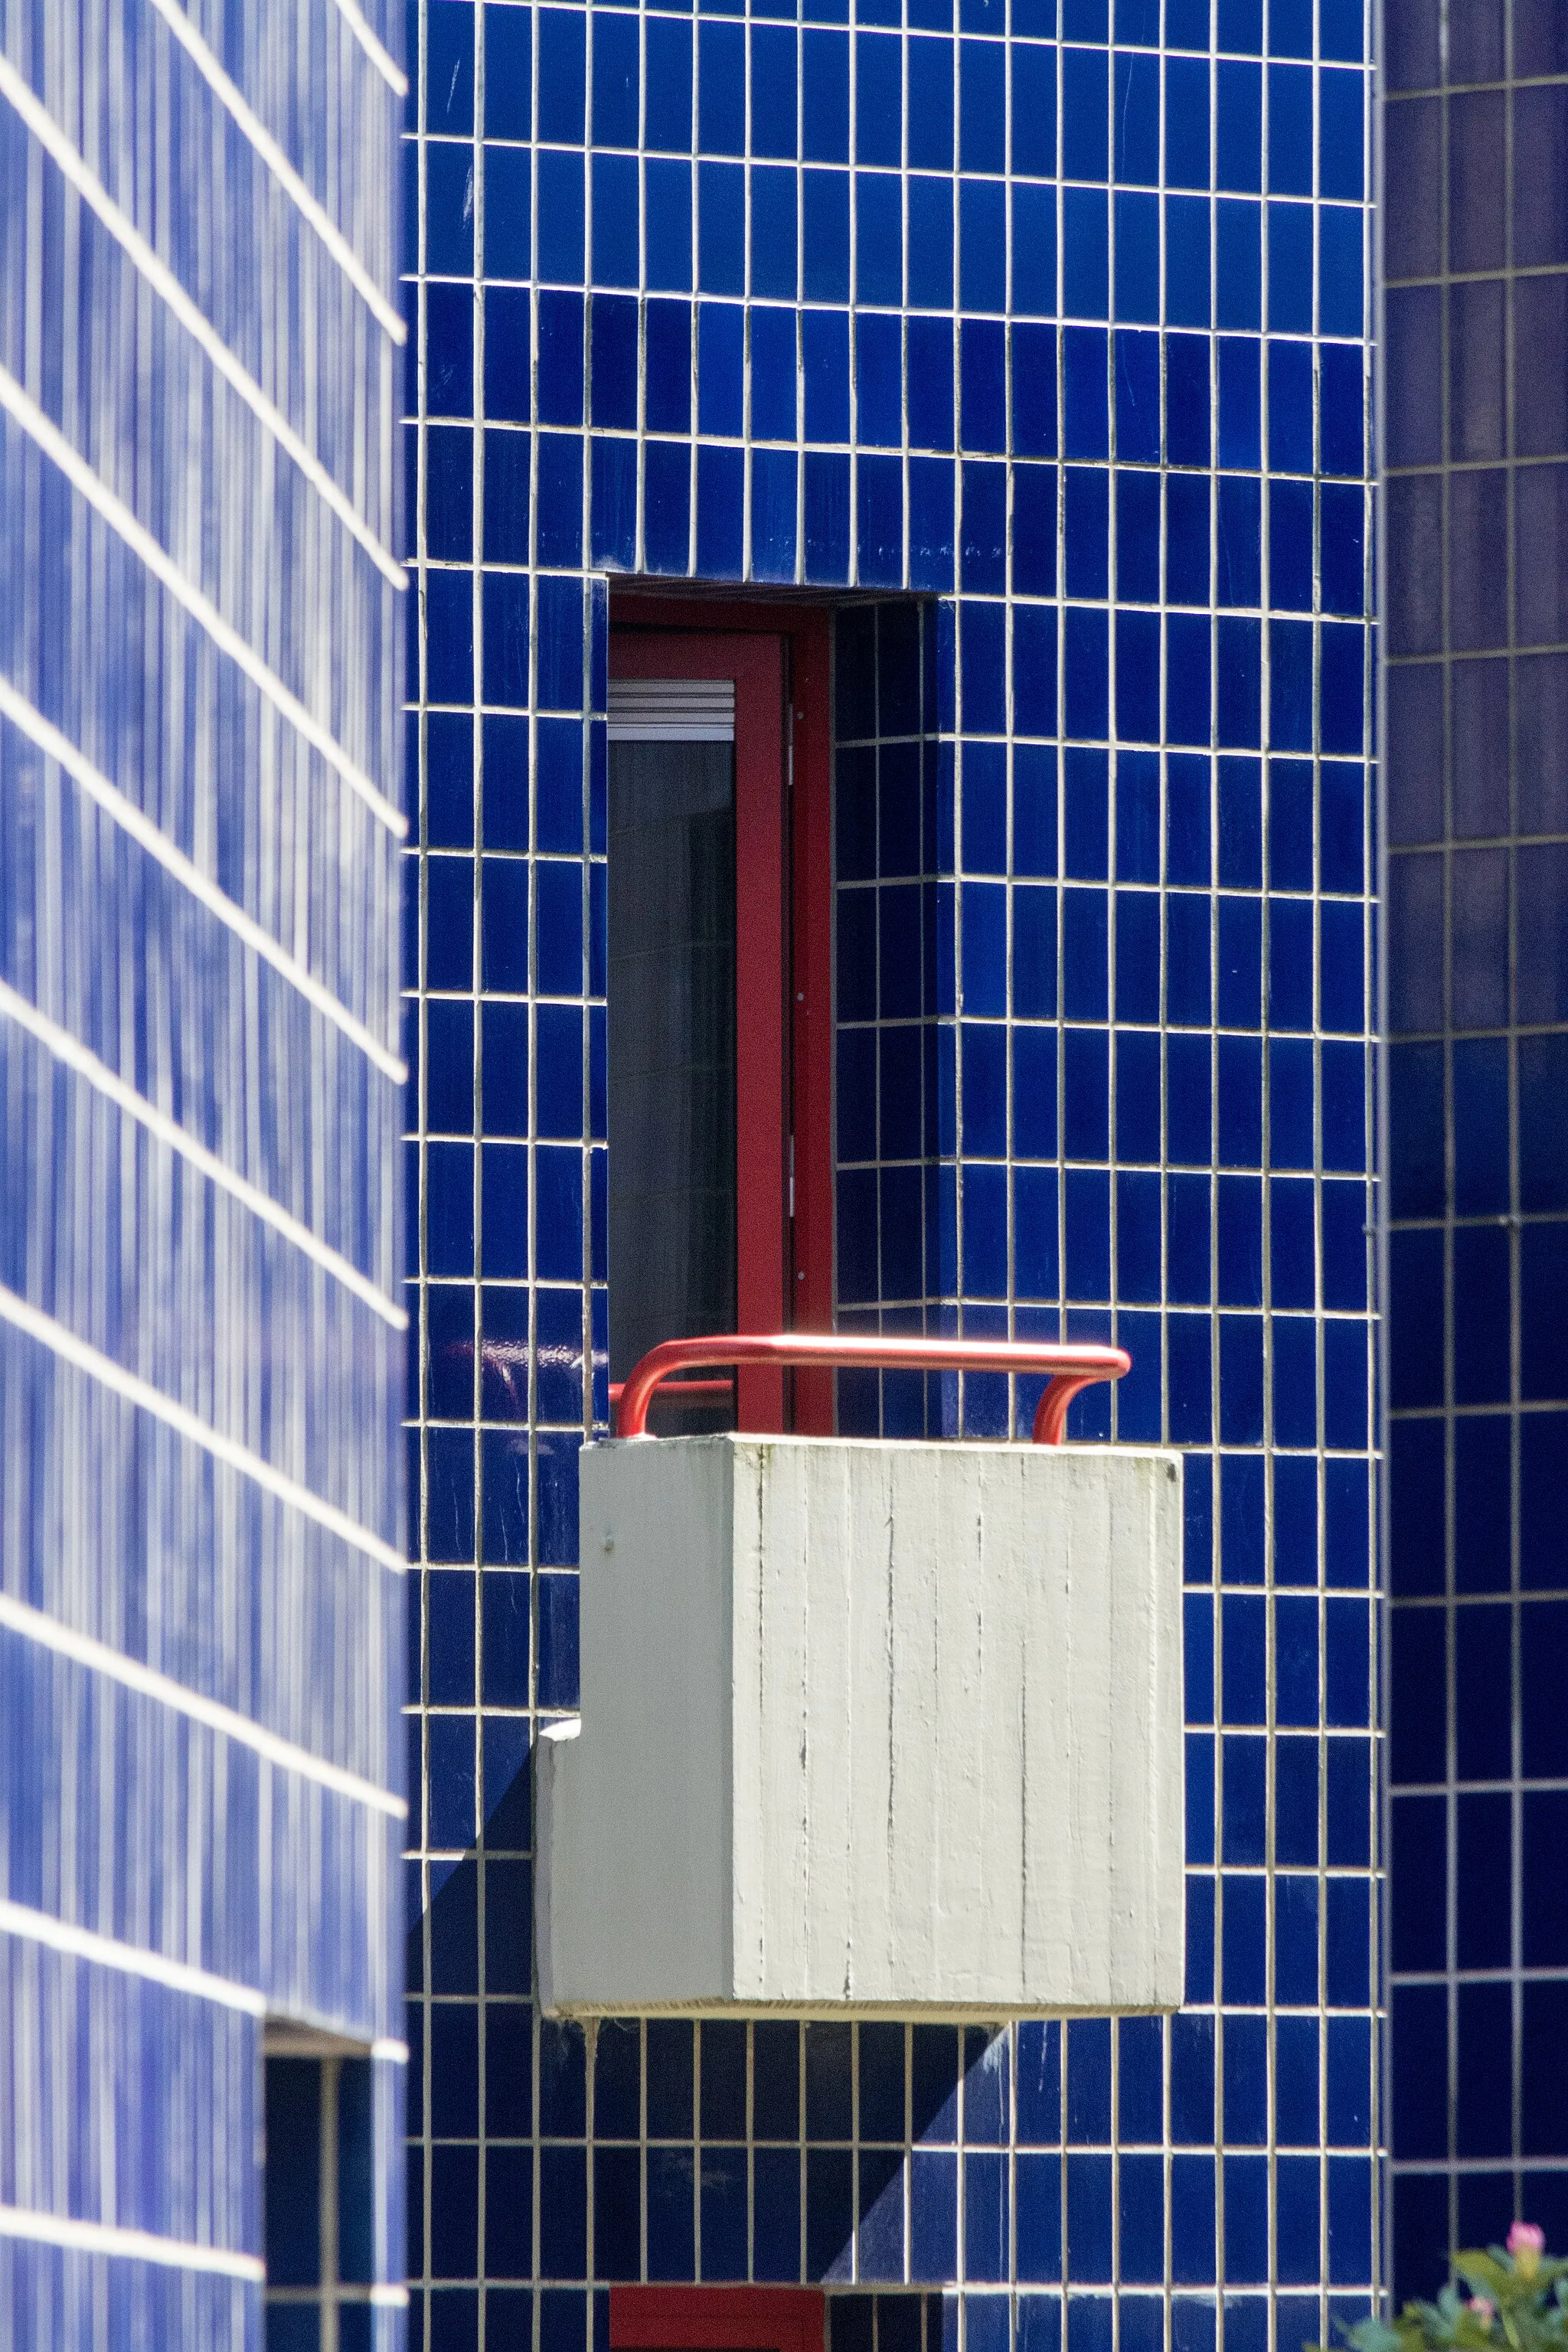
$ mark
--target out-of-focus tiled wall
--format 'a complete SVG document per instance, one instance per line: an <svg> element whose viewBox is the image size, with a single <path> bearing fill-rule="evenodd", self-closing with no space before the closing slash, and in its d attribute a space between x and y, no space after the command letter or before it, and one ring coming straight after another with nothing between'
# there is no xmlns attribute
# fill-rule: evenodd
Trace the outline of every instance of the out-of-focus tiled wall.
<svg viewBox="0 0 1568 2352"><path fill-rule="evenodd" d="M406 877L410 1311L421 1335L409 1402L421 1622L411 1653L410 2240L416 2326L434 2347L603 2347L613 2280L826 2280L839 2347L1286 2352L1367 2305L1379 2280L1374 1399L1370 1293L1373 872L1369 635L1368 91L1361 0L874 0L665 10L419 0L408 132L406 447L418 586L408 669L420 835ZM609 579L634 569L662 579L858 593L836 619L837 1292L844 1322L1120 1336L1135 1372L1074 1408L1078 1433L1168 1440L1187 1451L1188 2000L1179 2017L1007 2030L616 2021L587 2038L535 2015L530 1966L529 1745L538 1720L575 1706L575 1449L605 1420L603 874ZM840 1385L842 1426L997 1433L1033 1400L871 1380Z"/></svg>
<svg viewBox="0 0 1568 2352"><path fill-rule="evenodd" d="M0 2340L53 2352L112 2343L250 2350L265 2333L263 2103L264 2020L323 2031L361 2050L360 2233L343 2276L344 2326L387 2348L403 2339L402 2047L398 1860L405 1835L395 1712L405 1575L399 1406L396 890L401 791L395 206L401 34L384 9L55 0L0 10Z"/></svg>
<svg viewBox="0 0 1568 2352"><path fill-rule="evenodd" d="M1386 9L1388 949L1393 1865L1392 1943L1394 2275L1400 2292L1430 2292L1451 2246L1498 2239L1518 2213L1568 2239L1568 1909L1562 1863L1568 1822L1568 1738L1560 1696L1568 1653L1568 18L1547 0L1483 0L1443 12L1424 1Z"/></svg>

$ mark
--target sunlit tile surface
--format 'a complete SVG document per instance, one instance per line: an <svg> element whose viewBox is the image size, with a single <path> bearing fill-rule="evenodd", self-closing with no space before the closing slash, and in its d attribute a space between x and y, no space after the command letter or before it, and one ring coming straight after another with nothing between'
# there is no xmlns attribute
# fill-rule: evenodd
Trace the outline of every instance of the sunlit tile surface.
<svg viewBox="0 0 1568 2352"><path fill-rule="evenodd" d="M429 2346L604 2347L613 2280L826 2280L839 2350L1285 2351L1365 2305L1383 2272L1376 2198L1373 1358L1369 1315L1373 974L1366 31L1359 1L1011 0L805 0L679 9L420 1L405 147L407 477L419 579L408 669L420 835L405 882L410 1304L421 1338L408 1402L421 1610L410 1659L410 2220L415 2325ZM1187 1451L1189 2002L1177 2018L1010 2030L620 2022L584 2036L539 2021L531 2001L528 1747L537 1720L576 1703L575 1451L604 1421L602 988L607 573L875 593L837 619L837 1288L842 1321L1120 1337L1136 1370L1074 1408L1079 1432L1174 1443ZM843 1381L844 1427L998 1433L1033 1396Z"/></svg>

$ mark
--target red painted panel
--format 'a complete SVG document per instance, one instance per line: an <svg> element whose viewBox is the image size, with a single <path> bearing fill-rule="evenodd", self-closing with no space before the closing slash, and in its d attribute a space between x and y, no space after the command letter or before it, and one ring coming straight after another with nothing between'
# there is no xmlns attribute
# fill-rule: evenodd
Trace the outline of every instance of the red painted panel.
<svg viewBox="0 0 1568 2352"><path fill-rule="evenodd" d="M825 2296L819 2290L750 2286L619 2286L610 2289L610 2352L825 2352Z"/></svg>

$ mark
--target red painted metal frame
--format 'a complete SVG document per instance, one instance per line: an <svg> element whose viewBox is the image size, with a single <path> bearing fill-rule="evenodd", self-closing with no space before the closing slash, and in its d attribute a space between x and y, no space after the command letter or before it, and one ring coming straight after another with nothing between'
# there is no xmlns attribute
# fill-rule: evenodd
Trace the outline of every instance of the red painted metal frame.
<svg viewBox="0 0 1568 2352"><path fill-rule="evenodd" d="M726 600L696 600L611 591L610 676L732 677L736 691L737 937L737 1318L755 1328L830 1330L833 1318L830 616L819 608ZM770 1366L741 1374L736 1417L747 1428L831 1432L835 1405L831 1375Z"/></svg>
<svg viewBox="0 0 1568 2352"><path fill-rule="evenodd" d="M1045 1370L1053 1374L1037 1408L1032 1433L1035 1444L1060 1444L1070 1400L1087 1385L1120 1378L1131 1369L1131 1357L1119 1348L1086 1344L900 1338L856 1334L726 1335L664 1341L642 1357L621 1388L616 1433L629 1440L647 1436L647 1409L658 1384L672 1372L700 1366L801 1363L1013 1373Z"/></svg>
<svg viewBox="0 0 1568 2352"><path fill-rule="evenodd" d="M825 2296L820 2290L767 2286L659 2286L617 2285L610 2289L609 2335L611 2352L824 2352L826 2332Z"/></svg>

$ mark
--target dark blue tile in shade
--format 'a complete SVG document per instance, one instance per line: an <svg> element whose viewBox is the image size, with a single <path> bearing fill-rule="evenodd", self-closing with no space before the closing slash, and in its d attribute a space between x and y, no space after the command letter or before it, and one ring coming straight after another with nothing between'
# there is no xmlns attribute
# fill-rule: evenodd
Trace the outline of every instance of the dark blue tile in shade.
<svg viewBox="0 0 1568 2352"><path fill-rule="evenodd" d="M472 348L474 294L470 286L430 283L424 288L426 364L426 410L432 416L467 417L473 414Z"/></svg>
<svg viewBox="0 0 1568 2352"><path fill-rule="evenodd" d="M754 2158L752 2268L757 2281L775 2280L797 2282L800 2274L800 2154L795 2148L758 2148Z"/></svg>
<svg viewBox="0 0 1568 2352"><path fill-rule="evenodd" d="M1117 689L1116 696L1116 732L1122 740L1157 741L1161 733L1159 703L1160 634L1158 616L1152 614L1120 612L1116 621Z"/></svg>
<svg viewBox="0 0 1568 2352"><path fill-rule="evenodd" d="M426 693L431 701L468 703L473 700L473 600L471 573L466 570L426 572L425 581L424 605L426 645Z"/></svg>
<svg viewBox="0 0 1568 2352"><path fill-rule="evenodd" d="M701 2263L705 2280L742 2280L747 2275L747 2179L745 2154L742 2149L704 2149L700 2189Z"/></svg>
<svg viewBox="0 0 1568 2352"><path fill-rule="evenodd" d="M1215 72L1216 123L1216 184L1224 192L1257 192L1261 186L1262 123L1262 75L1258 66L1223 59Z"/></svg>
<svg viewBox="0 0 1568 2352"><path fill-rule="evenodd" d="M699 147L706 152L738 154L744 152L745 69L745 36L740 26L708 23L699 29Z"/></svg>
<svg viewBox="0 0 1568 2352"><path fill-rule="evenodd" d="M1107 2020L1072 2021L1067 2028L1068 2137L1075 2143L1109 2141L1110 2128L1110 2025Z"/></svg>
<svg viewBox="0 0 1568 2352"><path fill-rule="evenodd" d="M1007 469L1002 466L971 462L963 467L962 583L966 590L985 593L1001 593L1005 588Z"/></svg>
<svg viewBox="0 0 1568 2352"><path fill-rule="evenodd" d="M551 425L577 425L583 422L584 378L584 306L581 295L546 291L539 297L538 421ZM486 404L489 416L528 421L528 388L531 373L529 347L529 295L490 289L486 293Z"/></svg>
<svg viewBox="0 0 1568 2352"><path fill-rule="evenodd" d="M690 429L691 310L687 302L649 299L646 307L645 337L645 392L647 429L652 433L685 433Z"/></svg>
<svg viewBox="0 0 1568 2352"><path fill-rule="evenodd" d="M430 712L426 715L425 788L426 839L430 847L469 848L473 840L473 729L468 715ZM416 750L410 745L409 776L417 772ZM405 967L412 970L412 959Z"/></svg>
<svg viewBox="0 0 1568 2352"><path fill-rule="evenodd" d="M1196 476L1172 474L1166 479L1166 594L1176 604L1207 604L1209 596L1210 566L1209 560L1210 503L1208 480ZM1152 526L1154 554L1158 554L1157 509ZM1204 709L1207 709L1205 661Z"/></svg>
<svg viewBox="0 0 1568 2352"><path fill-rule="evenodd" d="M691 168L689 163L650 158L644 166L646 187L646 273L650 291L682 293L689 291L693 283L692 255Z"/></svg>
<svg viewBox="0 0 1568 2352"><path fill-rule="evenodd" d="M744 499L744 453L740 449L698 446L697 570L703 576L720 579L739 579L743 570Z"/></svg>
<svg viewBox="0 0 1568 2352"><path fill-rule="evenodd" d="M1065 482L1065 549L1068 552L1068 594L1099 598L1110 592L1110 473L1085 466L1069 466ZM1037 479L1053 488L1053 475L1049 473Z"/></svg>
<svg viewBox="0 0 1568 2352"><path fill-rule="evenodd" d="M1172 2273L1176 2284L1194 2285L1214 2281L1215 2272L1215 2163L1213 2157L1175 2157L1171 2165ZM1185 2305L1178 2302L1173 2309L1173 2342L1184 2349L1189 2343L1194 2352L1213 2352L1213 2311L1194 2303Z"/></svg>
<svg viewBox="0 0 1568 2352"><path fill-rule="evenodd" d="M1173 753L1167 759L1166 803L1166 879L1169 884L1208 887L1211 873L1210 824L1211 765L1208 760Z"/></svg>
<svg viewBox="0 0 1568 2352"><path fill-rule="evenodd" d="M637 2277L641 2268L639 2192L640 2158L636 2147L599 2147L594 2153L595 2221L594 2226L595 2276L613 2280Z"/></svg>
<svg viewBox="0 0 1568 2352"><path fill-rule="evenodd" d="M658 16L649 20L646 29L646 143L649 149L689 151L691 143L691 26Z"/></svg>
<svg viewBox="0 0 1568 2352"><path fill-rule="evenodd" d="M1500 1414L1467 1416L1455 1423L1454 1578L1456 1590L1463 1593L1506 1590L1510 1580L1509 1531L1511 1522L1510 1430L1507 1419Z"/></svg>
<svg viewBox="0 0 1568 2352"><path fill-rule="evenodd" d="M1115 126L1114 177L1117 181L1152 185L1159 182L1159 139L1160 88L1158 61L1152 58L1122 54L1116 57L1113 109ZM1133 37L1119 25L1119 39ZM1157 28L1151 36L1157 46Z"/></svg>
<svg viewBox="0 0 1568 2352"><path fill-rule="evenodd" d="M1265 1466L1262 1456L1248 1454L1229 1456L1222 1462L1221 1486L1222 1522L1222 1573L1226 1583L1261 1584L1264 1579L1265 1517Z"/></svg>
<svg viewBox="0 0 1568 2352"><path fill-rule="evenodd" d="M1047 2284L1061 2277L1062 2184L1060 2158L1053 2156L1019 2155L1016 2168L1016 2274L1020 2282Z"/></svg>
<svg viewBox="0 0 1568 2352"><path fill-rule="evenodd" d="M1260 323L1261 252L1261 208L1254 200L1221 199L1215 209L1215 323L1223 329L1257 328Z"/></svg>
<svg viewBox="0 0 1568 2352"><path fill-rule="evenodd" d="M585 2276L587 2257L586 2152L582 2148L550 2145L540 2149L540 2273L545 2279L572 2279Z"/></svg>
<svg viewBox="0 0 1568 2352"><path fill-rule="evenodd" d="M954 468L952 460L913 457L909 462L909 575L910 587L935 592L951 591L954 583ZM1054 668L1051 680L1054 709Z"/></svg>
<svg viewBox="0 0 1568 2352"><path fill-rule="evenodd" d="M794 440L796 429L796 332L795 313L783 309L757 307L749 313L751 425L754 438Z"/></svg>
<svg viewBox="0 0 1568 2352"><path fill-rule="evenodd" d="M1562 1580L1559 1549L1565 1478L1565 1419L1560 1412L1526 1416L1521 1426L1521 1582L1526 1590L1559 1585Z"/></svg>
<svg viewBox="0 0 1568 2352"><path fill-rule="evenodd" d="M1160 879L1160 777L1158 758L1151 754L1122 751L1118 759L1116 776L1116 873L1119 882L1155 883Z"/></svg>
<svg viewBox="0 0 1568 2352"><path fill-rule="evenodd" d="M636 287L639 275L639 238L638 166L633 156L595 155L592 165L593 236L590 277L599 286Z"/></svg>
<svg viewBox="0 0 1568 2352"><path fill-rule="evenodd" d="M1319 1861L1320 1763L1317 1739L1279 1738L1276 1758L1275 1831L1275 1859L1281 1866L1314 1868Z"/></svg>
<svg viewBox="0 0 1568 2352"><path fill-rule="evenodd" d="M429 425L425 435L426 548L431 560L468 562L472 558L472 433L463 427ZM408 444L411 456L416 445L411 434Z"/></svg>
<svg viewBox="0 0 1568 2352"><path fill-rule="evenodd" d="M1502 1790L1460 1794L1456 1801L1457 1831L1455 1858L1456 1882L1466 1891L1457 1921L1455 1958L1459 1969L1507 1969L1511 1957L1510 1895L1513 1844L1510 1796ZM1468 1759L1459 1765L1457 1778L1469 1778L1476 1766Z"/></svg>
<svg viewBox="0 0 1568 2352"><path fill-rule="evenodd" d="M796 152L797 37L793 30L755 25L750 34L750 70L752 153L759 156L793 158Z"/></svg>
<svg viewBox="0 0 1568 2352"><path fill-rule="evenodd" d="M541 2352L584 2352L585 2329L589 2312L589 2298L584 2292L556 2288L543 2290L539 2296Z"/></svg>
<svg viewBox="0 0 1568 2352"><path fill-rule="evenodd" d="M539 278L567 286L582 286L584 277L584 164L583 156L548 149L537 157L538 188L537 265Z"/></svg>
<svg viewBox="0 0 1568 2352"><path fill-rule="evenodd" d="M542 433L538 437L538 497L533 513L533 551L542 564L581 564L583 561L583 439L574 433ZM520 659L513 654L510 667L521 677L521 696L496 691L501 678L484 674L484 702L527 701L527 638L525 635ZM524 593L524 613L527 609L527 583L520 583Z"/></svg>
<svg viewBox="0 0 1568 2352"><path fill-rule="evenodd" d="M1171 334L1165 340L1166 457L1172 466L1206 467L1210 459L1210 362L1207 340ZM1202 499L1206 509L1206 489Z"/></svg>
<svg viewBox="0 0 1568 2352"><path fill-rule="evenodd" d="M698 284L704 293L739 296L745 291L745 218L744 170L739 165L704 162L698 166Z"/></svg>
<svg viewBox="0 0 1568 2352"><path fill-rule="evenodd" d="M811 2279L847 2279L852 2257L854 2216L853 2157L849 2148L810 2148L806 2158L806 2276Z"/></svg>
<svg viewBox="0 0 1568 2352"><path fill-rule="evenodd" d="M902 468L898 458L861 456L857 473L857 544L859 579L867 585L898 586L903 577Z"/></svg>
<svg viewBox="0 0 1568 2352"><path fill-rule="evenodd" d="M1310 2018L1283 2017L1278 2021L1275 2031L1276 2060L1275 2106L1277 2137L1281 2145L1311 2147L1317 2142L1319 2127L1319 2021Z"/></svg>
<svg viewBox="0 0 1568 2352"><path fill-rule="evenodd" d="M1112 2176L1110 2156L1074 2153L1067 2160L1066 2227L1066 2263L1072 2280L1088 2284L1109 2282L1111 2274ZM1108 2303L1071 2306L1068 2319L1077 2309L1103 2312L1107 2323L1110 2315Z"/></svg>
<svg viewBox="0 0 1568 2352"><path fill-rule="evenodd" d="M1110 411L1107 333L1103 329L1068 327L1062 333L1063 387L1065 417L1063 454L1070 458L1091 459L1110 457Z"/></svg>
<svg viewBox="0 0 1568 2352"><path fill-rule="evenodd" d="M691 2027L682 2020L650 2020L647 2029L647 2131L651 2138L689 2139L693 2130L694 2049Z"/></svg>
<svg viewBox="0 0 1568 2352"><path fill-rule="evenodd" d="M650 441L646 445L644 533L647 565L651 572L684 573L689 566L689 530L690 452L688 443Z"/></svg>
<svg viewBox="0 0 1568 2352"><path fill-rule="evenodd" d="M754 450L752 461L752 576L765 580L793 581L795 575L797 460L794 451Z"/></svg>
<svg viewBox="0 0 1568 2352"><path fill-rule="evenodd" d="M1160 204L1157 196L1118 190L1114 198L1115 249L1114 315L1121 320L1157 322L1160 313L1159 280Z"/></svg>

